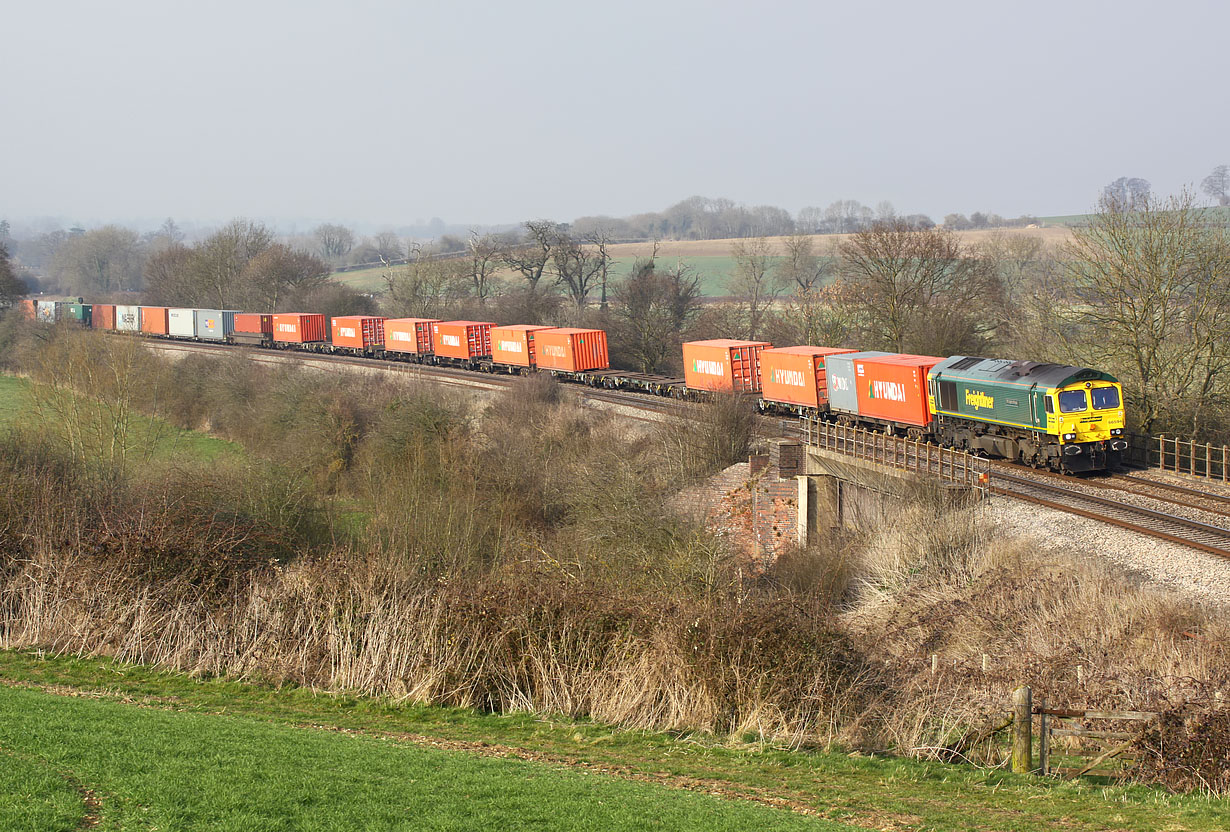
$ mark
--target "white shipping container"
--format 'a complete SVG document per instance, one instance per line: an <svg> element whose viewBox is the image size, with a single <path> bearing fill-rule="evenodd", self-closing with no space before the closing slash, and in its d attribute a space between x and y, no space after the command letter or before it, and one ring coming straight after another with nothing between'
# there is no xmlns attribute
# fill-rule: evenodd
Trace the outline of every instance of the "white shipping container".
<svg viewBox="0 0 1230 832"><path fill-rule="evenodd" d="M196 334L195 309L177 308L168 309L168 334L172 336L193 338Z"/></svg>
<svg viewBox="0 0 1230 832"><path fill-rule="evenodd" d="M41 300L36 302L36 316L39 321L46 323L55 323L58 319L58 312L59 302L51 301L43 301Z"/></svg>
<svg viewBox="0 0 1230 832"><path fill-rule="evenodd" d="M133 305L116 305L115 329L119 331L126 331L135 332L140 331L140 319L139 306Z"/></svg>

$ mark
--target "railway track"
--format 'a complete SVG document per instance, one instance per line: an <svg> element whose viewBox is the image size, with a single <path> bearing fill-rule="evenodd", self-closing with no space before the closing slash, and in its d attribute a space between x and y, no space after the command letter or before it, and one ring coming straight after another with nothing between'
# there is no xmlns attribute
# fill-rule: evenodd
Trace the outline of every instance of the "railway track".
<svg viewBox="0 0 1230 832"><path fill-rule="evenodd" d="M1230 497L1213 493L1129 475L1101 473L1083 476L1070 476L1043 470L1029 470L1026 476L1040 479L1051 480L1066 485L1127 494L1208 514L1230 517ZM1018 474L1026 470L1011 462L999 460L986 460L992 467L1007 474Z"/></svg>
<svg viewBox="0 0 1230 832"><path fill-rule="evenodd" d="M295 361L328 369L357 368L370 372L376 370L408 375L437 383L450 384L485 391L505 391L516 384L517 375L487 374L459 368L368 358L338 354L272 350L243 345L169 341L150 339L145 342L160 351L206 354L216 354L241 351L254 361L274 365ZM574 383L568 386L584 398L654 414L658 416L676 413L692 403L671 399L659 398L640 392L588 387ZM630 417L651 423L659 420L640 417Z"/></svg>
<svg viewBox="0 0 1230 832"><path fill-rule="evenodd" d="M1138 477L1078 478L1024 468L1007 461L985 459L924 444L904 441L870 431L834 431L824 441L827 449L891 467L957 482L982 485L991 493L1075 515L1230 559L1230 523L1219 525L1088 492L1086 487L1169 503L1192 510L1230 517L1230 498L1180 486L1150 490L1156 482ZM1129 480L1127 484L1114 482L1118 479Z"/></svg>
<svg viewBox="0 0 1230 832"><path fill-rule="evenodd" d="M998 466L991 476L991 492L1085 517L1156 538L1183 545L1230 559L1230 528L1215 525L1083 492L1041 479L1008 473Z"/></svg>

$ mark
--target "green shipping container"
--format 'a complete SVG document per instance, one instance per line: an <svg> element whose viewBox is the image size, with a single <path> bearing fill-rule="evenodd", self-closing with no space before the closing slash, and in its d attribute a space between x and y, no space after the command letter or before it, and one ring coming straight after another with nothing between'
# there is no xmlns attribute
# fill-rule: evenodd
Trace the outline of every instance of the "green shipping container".
<svg viewBox="0 0 1230 832"><path fill-rule="evenodd" d="M92 305L80 303L66 303L63 307L63 312L64 318L86 326L91 326L92 322Z"/></svg>

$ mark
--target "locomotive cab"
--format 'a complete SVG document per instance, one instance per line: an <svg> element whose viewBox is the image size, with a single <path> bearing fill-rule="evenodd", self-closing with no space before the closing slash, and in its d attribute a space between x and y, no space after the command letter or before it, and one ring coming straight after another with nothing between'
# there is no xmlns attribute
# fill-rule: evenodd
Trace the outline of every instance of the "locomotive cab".
<svg viewBox="0 0 1230 832"><path fill-rule="evenodd" d="M1064 469L1075 471L1099 470L1116 467L1128 445L1125 433L1125 412L1123 407L1121 386L1117 382L1099 380L1072 383L1048 392L1046 398L1047 432L1058 437Z"/></svg>

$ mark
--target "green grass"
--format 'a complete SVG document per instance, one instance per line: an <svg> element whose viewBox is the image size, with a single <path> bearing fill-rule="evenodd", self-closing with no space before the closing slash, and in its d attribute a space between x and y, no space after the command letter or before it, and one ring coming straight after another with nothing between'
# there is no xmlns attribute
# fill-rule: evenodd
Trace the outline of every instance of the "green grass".
<svg viewBox="0 0 1230 832"><path fill-rule="evenodd" d="M587 828L644 828L648 817L670 818L665 828L725 823L734 828L818 828L816 821L733 802L682 801L684 789L777 799L813 809L829 820L877 828L1035 830L1053 829L1224 830L1230 801L1169 795L1156 789L1020 777L961 766L725 743L706 736L618 731L603 725L519 714L502 716L223 680L200 680L102 659L48 658L30 652L0 651L0 679L62 691L88 691L103 701L16 691L0 707L0 748L69 769L84 783L106 788L112 812L161 799L147 794L158 770L192 782L168 790L198 826L213 817L192 794L193 788L213 790L220 805L263 819L290 811L295 819L280 828L313 828L299 801L318 807L327 802L306 793L321 787L331 800L346 801L351 790L366 795L350 828L388 828L398 820L388 805L420 806L405 778L428 783L449 812L427 816L440 828L505 824L506 816L470 815L507 800L532 807L546 828L584 819ZM578 782L577 768L621 773L677 787L670 792L587 776ZM505 766L486 759L494 747L550 764ZM410 739L473 748L472 754L436 757ZM299 768L325 767L344 790ZM606 815L611 800L629 804L632 815ZM569 795L568 809L550 799L553 792ZM453 772L446 778L431 778L433 766ZM364 734L339 737L321 727ZM257 737L259 753L243 740ZM371 775L358 780L352 765ZM174 828L178 816L160 816ZM632 791L603 791L612 784Z"/></svg>
<svg viewBox="0 0 1230 832"><path fill-rule="evenodd" d="M165 422L138 414L133 417L133 426L130 439L138 449L150 448L150 459L162 461L198 461L209 462L225 458L238 458L244 454L239 445L196 431L183 430ZM0 374L0 430L37 425L47 430L53 438L64 436L63 428L57 424L54 414L41 412L34 393L33 383L26 379Z"/></svg>
<svg viewBox="0 0 1230 832"><path fill-rule="evenodd" d="M728 285L734 270L734 258L727 256L694 256L682 258L682 262L692 267L700 279L701 293L707 297L723 297L729 294ZM373 268L333 274L335 280L362 292L381 293L387 288L383 277L386 271L382 266ZM616 279L626 276L637 258L613 258L611 276ZM673 268L676 260L663 256L658 262L660 269Z"/></svg>
<svg viewBox="0 0 1230 832"><path fill-rule="evenodd" d="M70 780L53 770L42 760L21 755L0 742L0 828L9 832L34 832L38 830L75 829L84 814L83 797Z"/></svg>
<svg viewBox="0 0 1230 832"><path fill-rule="evenodd" d="M133 707L118 701L58 696L28 689L0 688L0 746L22 759L33 785L16 784L37 806L51 805L29 829L72 829L64 819L64 786L52 781L55 773L86 785L98 796L101 829L265 830L420 829L553 829L786 830L851 828L762 806L510 758L483 756L373 737L293 727L246 715L207 715ZM14 777L5 777L0 784L12 788ZM6 792L4 806L16 802Z"/></svg>
<svg viewBox="0 0 1230 832"><path fill-rule="evenodd" d="M1046 216L1038 218L1041 223L1048 226L1081 226L1088 225L1093 214L1085 214ZM1219 220L1230 224L1230 206L1215 206L1207 209L1209 221L1215 222Z"/></svg>

